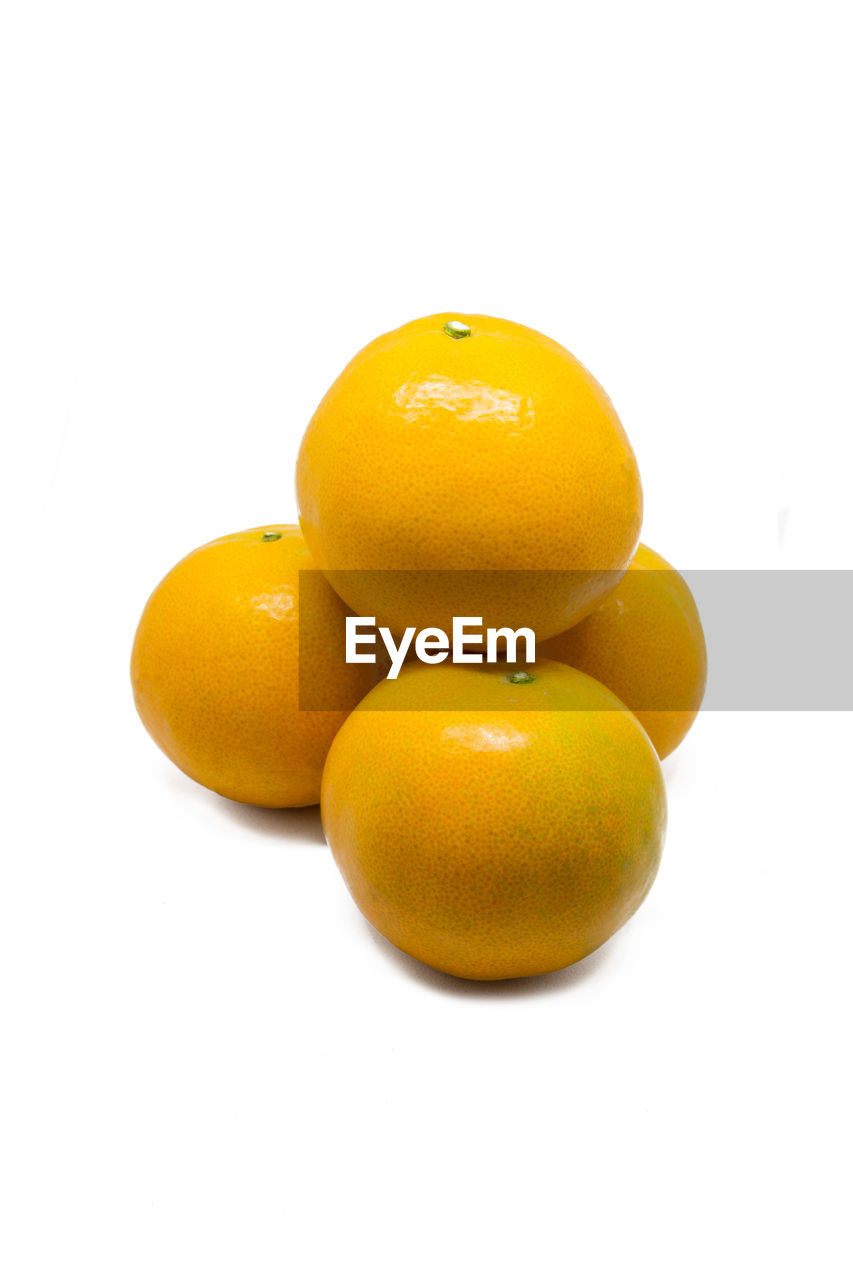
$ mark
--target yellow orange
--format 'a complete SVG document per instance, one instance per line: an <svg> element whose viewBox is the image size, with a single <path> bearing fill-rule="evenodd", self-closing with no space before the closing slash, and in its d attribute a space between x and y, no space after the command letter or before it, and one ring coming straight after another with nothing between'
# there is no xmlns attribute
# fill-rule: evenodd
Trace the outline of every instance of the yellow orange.
<svg viewBox="0 0 853 1280"><path fill-rule="evenodd" d="M137 711L152 737L174 763L196 781L228 798L268 807L304 806L318 803L321 774L328 747L346 715L377 679L377 667L345 665L343 631L346 608L319 572L309 573L300 592L299 572L314 567L298 527L291 525L269 525L224 537L198 548L172 569L154 591L143 612L132 649L131 676ZM323 689L325 710L300 710L300 632L304 664L310 668L311 705L317 706L317 688Z"/></svg>
<svg viewBox="0 0 853 1280"><path fill-rule="evenodd" d="M518 324L481 315L447 313L419 319L373 341L350 362L323 398L304 435L296 469L301 526L313 558L351 608L400 634L406 626L450 628L452 616L482 616L485 626L530 626L542 640L561 631L591 610L630 561L641 529L642 495L635 457L612 404L598 382L566 349L542 334Z"/></svg>
<svg viewBox="0 0 853 1280"><path fill-rule="evenodd" d="M662 759L678 746L694 722L704 695L707 667L705 639L696 603L684 578L662 557L641 543L628 572L594 612L570 630L547 641L537 652L571 665L595 677L615 693L637 715Z"/></svg>
<svg viewBox="0 0 853 1280"><path fill-rule="evenodd" d="M396 680L379 683L346 720L329 751L322 784L322 820L332 852L357 905L372 924L400 949L433 967L461 977L486 980L526 976L563 968L601 946L638 908L656 875L665 829L666 804L659 762L649 739L633 715L600 683L562 664L544 660L524 669L502 663L478 667L408 665Z"/></svg>

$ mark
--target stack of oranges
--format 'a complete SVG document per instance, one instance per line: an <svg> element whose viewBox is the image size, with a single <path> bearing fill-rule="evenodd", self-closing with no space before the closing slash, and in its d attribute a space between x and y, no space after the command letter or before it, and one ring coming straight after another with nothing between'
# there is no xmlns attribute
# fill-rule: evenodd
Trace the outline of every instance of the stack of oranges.
<svg viewBox="0 0 853 1280"><path fill-rule="evenodd" d="M324 396L301 442L296 477L300 524L262 526L206 544L181 561L153 591L135 634L131 672L137 710L158 746L189 776L232 800L273 807L321 804L323 825L334 857L359 908L400 949L445 972L473 979L520 977L563 968L598 948L639 906L656 876L664 835L667 807L659 761L680 743L696 716L705 689L705 645L696 606L684 579L656 553L639 544L643 499L636 460L619 418L601 386L567 350L535 330L491 317L453 313L420 319L375 340L357 354ZM395 638L422 632L428 642L390 679L379 664L346 662L343 637L347 616L366 618ZM445 659L437 639L463 617L494 629L503 646L493 662L476 652ZM520 661L510 633L524 627L535 634L536 659Z"/></svg>

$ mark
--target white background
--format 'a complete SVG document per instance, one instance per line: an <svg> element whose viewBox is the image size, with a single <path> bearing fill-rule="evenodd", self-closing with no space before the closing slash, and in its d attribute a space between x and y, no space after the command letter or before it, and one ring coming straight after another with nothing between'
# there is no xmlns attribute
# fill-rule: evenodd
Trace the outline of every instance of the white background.
<svg viewBox="0 0 853 1280"><path fill-rule="evenodd" d="M251 525L294 519L293 466L300 433L328 383L366 340L417 315L455 307L512 317L564 341L609 389L638 454L647 499L644 539L681 567L850 567L851 309L850 45L842 3L484 4L38 3L10 0L0 27L2 402L5 545L4 843L0 892L1 1268L8 1279L227 1277L674 1277L849 1276L849 930L851 889L849 715L707 714L667 766L671 819L662 872L640 915L598 954L559 976L491 988L445 979L393 952L358 916L324 846L316 810L271 814L231 805L188 781L152 745L134 715L127 672L133 629L148 593L175 560L203 541Z"/></svg>

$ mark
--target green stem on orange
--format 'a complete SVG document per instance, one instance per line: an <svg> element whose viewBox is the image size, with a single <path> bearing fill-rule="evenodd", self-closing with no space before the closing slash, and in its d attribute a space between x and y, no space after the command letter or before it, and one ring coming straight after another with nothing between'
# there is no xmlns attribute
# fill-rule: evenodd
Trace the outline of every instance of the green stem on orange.
<svg viewBox="0 0 853 1280"><path fill-rule="evenodd" d="M459 320L449 320L443 327L443 332L450 337L457 339L470 336L471 332L470 326Z"/></svg>

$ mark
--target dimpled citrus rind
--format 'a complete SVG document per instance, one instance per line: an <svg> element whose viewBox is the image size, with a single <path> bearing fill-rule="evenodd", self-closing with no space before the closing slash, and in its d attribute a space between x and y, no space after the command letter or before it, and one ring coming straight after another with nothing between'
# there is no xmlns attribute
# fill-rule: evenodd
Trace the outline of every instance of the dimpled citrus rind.
<svg viewBox="0 0 853 1280"><path fill-rule="evenodd" d="M189 777L227 798L267 807L298 807L317 803L326 752L346 713L373 684L375 667L346 666L340 639L346 607L314 572L309 607L300 613L299 570L315 568L297 526L272 524L220 538L195 550L168 573L146 603L135 637L131 661L131 678L136 706L145 727L167 756ZM303 645L326 676L340 712L299 711L299 627Z"/></svg>
<svg viewBox="0 0 853 1280"><path fill-rule="evenodd" d="M616 587L587 618L570 630L548 640L541 648L542 655L563 661L590 674L611 689L637 716L663 760L682 742L695 720L704 695L707 673L707 657L705 640L697 605L686 581L663 557L641 543L629 569Z"/></svg>
<svg viewBox="0 0 853 1280"><path fill-rule="evenodd" d="M642 515L642 495L636 461L616 412L599 383L568 351L542 334L511 322L478 315L446 313L413 322L368 344L350 363L324 396L303 437L296 469L301 526L314 559L355 612L376 617L399 634L407 625L447 627L454 610L445 602L441 577L407 585L405 605L400 603L400 583L389 570L507 570L536 572L491 575L465 584L468 615L483 617L485 626L531 625L541 639L559 632L589 611L613 584L608 575L626 568L636 547ZM470 336L454 340L443 328L455 318L470 326Z"/></svg>
<svg viewBox="0 0 853 1280"><path fill-rule="evenodd" d="M596 681L558 663L545 661L524 669L535 678L528 684L510 684L506 676L516 669L497 664L488 668L406 667L396 682L385 681L363 700L341 729L328 755L322 786L322 820L332 852L357 905L372 924L397 947L434 968L466 979L489 980L529 976L564 968L594 951L633 914L650 888L659 864L666 819L666 803L658 759L643 729L622 704Z"/></svg>

